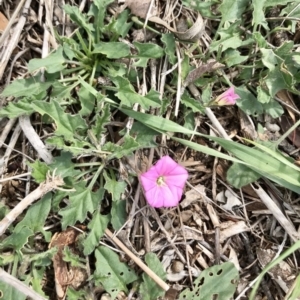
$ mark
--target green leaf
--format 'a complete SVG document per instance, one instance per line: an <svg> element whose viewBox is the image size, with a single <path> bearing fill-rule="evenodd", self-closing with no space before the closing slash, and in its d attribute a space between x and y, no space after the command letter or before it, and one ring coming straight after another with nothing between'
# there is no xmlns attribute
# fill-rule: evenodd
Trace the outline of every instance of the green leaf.
<svg viewBox="0 0 300 300"><path fill-rule="evenodd" d="M228 169L226 178L227 178L228 183L232 185L236 188L240 188L246 185L254 182L259 179L261 175L244 165L237 163L233 163L233 165Z"/></svg>
<svg viewBox="0 0 300 300"><path fill-rule="evenodd" d="M78 128L84 129L88 128L85 122L79 115L72 115L68 113L65 113L58 103L57 101L53 100L49 103L36 101L32 103L34 109L42 115L47 114L53 119L56 124L57 129L54 134L62 136L67 140L74 140L74 136L76 133Z"/></svg>
<svg viewBox="0 0 300 300"><path fill-rule="evenodd" d="M0 109L0 117L7 117L11 119L16 118L23 115L31 115L34 111L31 104L33 100L29 98L24 97L17 102L9 102L9 104L5 107Z"/></svg>
<svg viewBox="0 0 300 300"><path fill-rule="evenodd" d="M52 260L53 256L57 253L57 249L58 248L54 247L43 252L33 253L35 254L30 254L29 262L34 263L32 264L36 267L46 267L52 265Z"/></svg>
<svg viewBox="0 0 300 300"><path fill-rule="evenodd" d="M104 54L109 58L114 58L116 59L126 57L130 54L130 49L128 45L124 43L120 42L102 42L98 44L93 45L95 46L94 47L93 53L99 53Z"/></svg>
<svg viewBox="0 0 300 300"><path fill-rule="evenodd" d="M103 198L104 193L104 189L100 188L97 192L93 192L88 188L86 187L84 182L82 182L75 186L76 192L72 192L69 196L69 200L70 204L66 207L60 210L59 214L62 216L62 228L64 229L68 226L74 225L77 221L81 222L81 223L85 221L88 212L93 213L100 204Z"/></svg>
<svg viewBox="0 0 300 300"><path fill-rule="evenodd" d="M246 87L247 86L241 86L236 88L235 87L235 91L240 97L240 98L236 103L237 106L243 110L246 114L251 115L258 115L262 113L263 113L263 109L262 104L258 102L256 98Z"/></svg>
<svg viewBox="0 0 300 300"><path fill-rule="evenodd" d="M142 148L156 147L157 145L154 140L155 136L159 135L158 134L155 130L153 130L150 128L139 122L134 122L130 132L131 135L140 146Z"/></svg>
<svg viewBox="0 0 300 300"><path fill-rule="evenodd" d="M22 227L27 227L33 231L33 233L35 233L43 231L43 227L45 226L45 222L47 218L51 208L51 203L52 195L51 193L47 193L43 198L36 203L31 206L27 211L25 217L16 225L15 230L20 231L22 230Z"/></svg>
<svg viewBox="0 0 300 300"><path fill-rule="evenodd" d="M114 33L115 35L120 36L123 38L127 35L133 23L132 22L128 23L127 22L128 17L129 15L129 11L127 10L125 10L117 16L117 19L113 16L111 19L110 23L106 26L104 28L104 32L106 32L108 34Z"/></svg>
<svg viewBox="0 0 300 300"><path fill-rule="evenodd" d="M170 33L166 33L168 34L162 34L161 41L164 43L165 47L165 52L167 56L170 63L170 64L174 65L176 63L177 59L175 55L176 47L174 34Z"/></svg>
<svg viewBox="0 0 300 300"><path fill-rule="evenodd" d="M223 0L220 5L219 8L220 13L221 11L222 16L222 20L221 22L222 24L227 21L231 21L232 22L236 20L241 18L242 15L246 9L249 2L248 0Z"/></svg>
<svg viewBox="0 0 300 300"><path fill-rule="evenodd" d="M55 171L55 173L60 175L62 178L71 177L75 177L80 174L81 174L81 171L77 169L76 171L75 166L75 165L72 161L73 157L71 153L62 151L59 156L56 156L54 162L53 162L49 165L52 171L56 170Z"/></svg>
<svg viewBox="0 0 300 300"><path fill-rule="evenodd" d="M245 146L238 143L226 140L221 138L205 135L187 129L169 120L159 117L153 115L149 115L122 108L121 111L143 123L151 128L163 133L172 132L179 132L182 134L192 134L202 136L214 141L221 145L226 150L235 155L237 159L221 153L217 151L190 141L173 137L171 138L191 148L204 153L229 160L245 164L258 173L281 185L298 193L300 193L300 172L292 168L286 161L284 162L278 158L256 149Z"/></svg>
<svg viewBox="0 0 300 300"><path fill-rule="evenodd" d="M235 267L233 263L227 262L220 265L216 265L212 267L208 268L201 272L200 276L193 282L192 290L186 289L181 292L179 296L179 300L190 299L204 300L211 299L226 300L231 299L235 293L239 277L238 271Z"/></svg>
<svg viewBox="0 0 300 300"><path fill-rule="evenodd" d="M0 243L0 249L13 248L11 249L17 250L21 250L28 241L28 238L33 235L33 231L29 228L26 225L25 227L19 228L14 230L13 233L6 238L2 241Z"/></svg>
<svg viewBox="0 0 300 300"><path fill-rule="evenodd" d="M133 153L133 152L141 147L131 136L127 135L125 136L124 137L124 143L120 146L114 143L109 142L105 144L102 148L103 151L111 152L110 156L109 154L107 158L107 159L120 158L127 156Z"/></svg>
<svg viewBox="0 0 300 300"><path fill-rule="evenodd" d="M194 113L199 112L204 113L205 111L205 109L201 103L193 98L189 96L190 95L186 92L184 92L181 98L181 103L185 105L186 107L191 108Z"/></svg>
<svg viewBox="0 0 300 300"><path fill-rule="evenodd" d="M211 7L215 5L220 3L216 0L211 0L208 2L197 1L191 0L183 0L182 3L185 6L193 9L200 12L203 17L210 18L216 18L215 14L214 13L214 9Z"/></svg>
<svg viewBox="0 0 300 300"><path fill-rule="evenodd" d="M277 118L281 116L284 112L284 110L280 104L276 101L272 99L270 102L266 103L263 104L263 108L266 114L270 115L273 118Z"/></svg>
<svg viewBox="0 0 300 300"><path fill-rule="evenodd" d="M252 23L256 28L258 25L262 25L266 30L269 30L269 28L265 18L264 11L264 3L270 0L252 0L252 4L254 9L253 12L253 16Z"/></svg>
<svg viewBox="0 0 300 300"><path fill-rule="evenodd" d="M73 140L73 142L67 144L66 146L64 139L61 137L54 136L46 140L47 144L51 145L57 148L57 149L61 149L65 151L65 152L69 152L73 154L74 155L81 155L85 153L90 154L98 150L94 146L87 142L83 141Z"/></svg>
<svg viewBox="0 0 300 300"><path fill-rule="evenodd" d="M227 49L224 54L224 59L227 66L229 67L240 64L248 59L248 56L242 56L238 50L231 49Z"/></svg>
<svg viewBox="0 0 300 300"><path fill-rule="evenodd" d="M33 268L31 269L32 279L31 277L32 288L40 295L44 297L46 297L46 296L42 288L43 286L45 273L45 269L44 267L42 268Z"/></svg>
<svg viewBox="0 0 300 300"><path fill-rule="evenodd" d="M257 100L261 103L263 104L266 103L270 102L271 98L267 91L265 90L260 86L258 86L257 89Z"/></svg>
<svg viewBox="0 0 300 300"><path fill-rule="evenodd" d="M159 46L155 44L149 43L143 43L133 42L134 46L136 47L138 51L138 55L136 56L138 59L134 64L135 66L140 67L147 67L148 60L152 58L159 58L163 56L165 54L164 53L163 49Z"/></svg>
<svg viewBox="0 0 300 300"><path fill-rule="evenodd" d="M289 89L289 90L293 89L294 82L293 77L293 76L282 64L281 66L274 69L274 70L270 71L265 80L265 82L269 90L271 96L274 97L278 91L282 90L283 89Z"/></svg>
<svg viewBox="0 0 300 300"><path fill-rule="evenodd" d="M282 59L275 54L273 50L269 49L267 49L261 48L260 50L262 54L262 61L265 66L271 71L275 69L278 65L278 64L282 63Z"/></svg>
<svg viewBox="0 0 300 300"><path fill-rule="evenodd" d="M217 51L218 51L219 47L222 47L222 52L230 48L235 49L243 45L244 42L242 40L240 36L241 35L240 30L237 26L238 22L237 23L232 25L227 28L222 29L218 30L218 34L220 35L220 39L218 40L213 41L210 46L210 52Z"/></svg>
<svg viewBox="0 0 300 300"><path fill-rule="evenodd" d="M265 3L264 7L268 7L272 6L273 7L279 5L283 6L291 2L296 2L293 0L267 0Z"/></svg>
<svg viewBox="0 0 300 300"><path fill-rule="evenodd" d="M31 59L28 64L28 71L32 73L33 72L39 69L44 68L45 68L48 73L55 73L60 71L64 69L65 67L64 62L65 64L65 59L63 55L63 47L59 46L56 51L55 51L51 53L46 57L41 59Z"/></svg>
<svg viewBox="0 0 300 300"><path fill-rule="evenodd" d="M139 290L143 300L155 300L159 297L163 297L165 293L165 291L154 282L152 278L147 275L148 274L143 273L142 278L143 276L143 281L141 285L140 286L140 290ZM157 257L154 253L147 253L145 257L145 260L149 268L164 281L166 278L166 273L163 269L163 267L161 263Z"/></svg>
<svg viewBox="0 0 300 300"><path fill-rule="evenodd" d="M16 98L21 97L30 97L44 93L45 96L40 99L45 98L46 94L46 90L50 87L52 83L50 82L40 82L40 80L39 76L35 76L37 77L32 77L24 79L20 79L14 80L11 84L7 86L1 94L2 97L7 97L12 96Z"/></svg>
<svg viewBox="0 0 300 300"><path fill-rule="evenodd" d="M110 216L108 215L102 215L97 211L96 211L93 216L92 220L89 222L88 227L90 231L87 237L83 242L84 249L83 252L85 256L89 255L93 252L95 248L99 243L100 239L104 234L106 228L110 220Z"/></svg>
<svg viewBox="0 0 300 300"><path fill-rule="evenodd" d="M83 300L90 299L90 296L88 292L82 289L79 289L78 291L74 289L69 285L67 288L67 292L66 295L67 295L66 299L71 300Z"/></svg>
<svg viewBox="0 0 300 300"><path fill-rule="evenodd" d="M69 247L65 247L63 250L63 260L66 262L70 263L71 266L74 267L84 268L84 270L86 266L85 264L86 260L83 258L82 258L77 254L76 254L72 251L71 251Z"/></svg>
<svg viewBox="0 0 300 300"><path fill-rule="evenodd" d="M95 107L95 97L84 87L82 85L78 92L78 97L81 105L81 109L78 113L82 116L87 116L91 114Z"/></svg>
<svg viewBox="0 0 300 300"><path fill-rule="evenodd" d="M289 300L295 300L299 299L300 295L300 276L299 274L294 282L296 284L293 284L293 289L291 294L288 299Z"/></svg>
<svg viewBox="0 0 300 300"><path fill-rule="evenodd" d="M115 201L112 203L111 216L112 214L111 222L113 227L115 231L118 231L125 223L127 218L126 207L126 201L124 200L117 200L119 201Z"/></svg>
<svg viewBox="0 0 300 300"><path fill-rule="evenodd" d="M129 82L127 79L117 76L119 77L113 77L111 78L114 83L117 87L119 91L115 94L121 101L121 103L127 106L131 106L135 104L135 103L139 103L143 109L147 110L151 107L155 108L160 106L161 102L159 98L159 93L153 90L149 90L151 91L145 96L142 96L135 92L134 88L133 87Z"/></svg>
<svg viewBox="0 0 300 300"><path fill-rule="evenodd" d="M126 182L122 181L116 181L116 180L109 177L105 171L104 171L103 175L104 177L106 182L105 183L104 188L111 194L112 198L113 201L117 201L121 200L121 194L125 192L125 189L127 185Z"/></svg>
<svg viewBox="0 0 300 300"><path fill-rule="evenodd" d="M105 126L110 122L111 116L110 110L110 106L109 104L105 104L101 111L101 115L97 114L96 117L95 125L93 127L92 125L92 130L96 138L99 140L101 139L101 135L105 133L106 131L106 130Z"/></svg>
<svg viewBox="0 0 300 300"><path fill-rule="evenodd" d="M130 283L138 279L133 271L125 264L120 261L118 255L108 248L103 246L99 246L95 251L96 263L96 270L94 274L95 279L100 281L106 291L110 294L112 299L116 299L117 296L120 291L124 291L125 293L128 291L127 286Z"/></svg>
<svg viewBox="0 0 300 300"><path fill-rule="evenodd" d="M77 24L80 28L84 28L89 35L92 35L92 33L94 30L94 29L91 23L90 24L86 16L82 13L81 12L77 6L71 6L67 4L63 7L66 13L70 16L71 20Z"/></svg>
<svg viewBox="0 0 300 300"><path fill-rule="evenodd" d="M33 169L31 175L35 180L38 183L40 183L46 180L46 177L47 173L50 169L47 165L47 164L42 162L38 160L36 160L36 161L32 163L28 162L26 163Z"/></svg>
<svg viewBox="0 0 300 300"><path fill-rule="evenodd" d="M12 299L25 300L27 299L26 295L22 293L18 290L10 285L2 281L0 281L0 287L1 295L2 299ZM29 286L28 288L30 288Z"/></svg>

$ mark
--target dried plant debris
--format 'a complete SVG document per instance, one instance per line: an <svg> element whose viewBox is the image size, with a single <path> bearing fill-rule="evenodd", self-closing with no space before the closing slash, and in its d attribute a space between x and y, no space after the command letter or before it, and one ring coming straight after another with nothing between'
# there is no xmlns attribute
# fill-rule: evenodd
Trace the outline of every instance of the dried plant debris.
<svg viewBox="0 0 300 300"><path fill-rule="evenodd" d="M99 299L103 300L212 299L297 299L298 272L300 168L299 140L300 30L298 1L179 1L163 0L23 1L1 1L0 10L0 289L2 299ZM270 270L257 290L252 283L277 254L289 250L295 253Z"/></svg>

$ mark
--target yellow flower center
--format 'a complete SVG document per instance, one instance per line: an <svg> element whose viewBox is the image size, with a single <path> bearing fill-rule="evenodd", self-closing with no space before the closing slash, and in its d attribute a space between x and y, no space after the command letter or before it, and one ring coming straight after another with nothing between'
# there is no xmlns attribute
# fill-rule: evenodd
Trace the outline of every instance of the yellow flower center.
<svg viewBox="0 0 300 300"><path fill-rule="evenodd" d="M158 186L162 186L165 185L164 178L165 177L161 176L157 178L157 182L156 180Z"/></svg>

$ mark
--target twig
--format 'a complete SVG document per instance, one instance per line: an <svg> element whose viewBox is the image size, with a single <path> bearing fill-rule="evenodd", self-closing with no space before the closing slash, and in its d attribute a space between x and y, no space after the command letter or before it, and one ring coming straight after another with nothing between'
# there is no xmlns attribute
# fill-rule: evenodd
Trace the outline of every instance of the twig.
<svg viewBox="0 0 300 300"><path fill-rule="evenodd" d="M0 237L5 231L14 221L23 211L35 201L37 200L47 193L55 189L64 184L63 180L62 178L58 176L54 177L54 173L51 177L48 174L46 181L40 184L38 188L33 191L20 202L1 220L0 225Z"/></svg>
<svg viewBox="0 0 300 300"><path fill-rule="evenodd" d="M19 123L23 131L23 132L33 147L38 153L41 158L48 164L49 164L53 161L53 157L51 153L47 150L45 145L44 144L41 140L39 136L35 131L33 128L29 118L29 116L19 116Z"/></svg>
<svg viewBox="0 0 300 300"><path fill-rule="evenodd" d="M18 5L9 21L5 28L5 29L2 34L0 40L0 47L1 47L5 39L9 33L12 26L15 21L18 14L24 4L25 0L21 0Z"/></svg>
<svg viewBox="0 0 300 300"><path fill-rule="evenodd" d="M297 231L294 226L286 217L275 203L269 196L260 186L260 185L256 183L257 187L257 188L252 185L251 186L258 196L271 212L276 219L281 225L291 238L295 243L300 237L299 233Z"/></svg>
<svg viewBox="0 0 300 300"><path fill-rule="evenodd" d="M18 125L17 125L14 130L8 146L5 152L3 162L0 167L0 175L1 177L4 172L8 163L11 153L12 152L19 137L21 130L20 126Z"/></svg>
<svg viewBox="0 0 300 300"><path fill-rule="evenodd" d="M47 300L47 299L43 297L33 290L28 286L11 275L5 271L1 268L0 269L0 281L1 281L11 286L16 289L20 292L34 300Z"/></svg>
<svg viewBox="0 0 300 300"><path fill-rule="evenodd" d="M140 267L143 271L157 283L162 289L166 291L170 288L168 284L167 284L159 277L147 266L124 245L118 238L114 236L112 232L108 229L106 229L105 232L106 235L121 249Z"/></svg>
<svg viewBox="0 0 300 300"><path fill-rule="evenodd" d="M17 45L21 33L26 22L26 16L28 15L29 7L30 9L31 0L27 0L24 6L22 15L21 16L16 26L13 34L9 40L8 46L2 51L2 55L0 63L0 80L1 80L5 69L13 51ZM21 2L22 4L16 9L19 9L21 5L23 5L23 1Z"/></svg>

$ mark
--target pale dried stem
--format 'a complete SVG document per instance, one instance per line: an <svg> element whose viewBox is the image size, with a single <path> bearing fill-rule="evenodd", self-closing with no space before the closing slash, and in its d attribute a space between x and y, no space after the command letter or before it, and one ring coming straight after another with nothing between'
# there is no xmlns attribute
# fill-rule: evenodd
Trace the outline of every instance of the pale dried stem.
<svg viewBox="0 0 300 300"><path fill-rule="evenodd" d="M289 221L280 209L264 190L257 184L255 184L259 187L257 188L252 185L251 186L258 196L271 212L275 218L281 225L288 234L293 241L295 242L300 239L300 235L299 234L290 220Z"/></svg>
<svg viewBox="0 0 300 300"><path fill-rule="evenodd" d="M0 236L4 233L7 228L12 224L19 215L35 201L39 199L46 194L64 184L64 183L61 177L47 177L46 181L40 184L38 188L33 191L20 202L1 220L0 225Z"/></svg>
<svg viewBox="0 0 300 300"><path fill-rule="evenodd" d="M1 148L7 137L10 132L16 121L16 119L10 119L7 123L4 129L1 134L0 139L0 148Z"/></svg>
<svg viewBox="0 0 300 300"><path fill-rule="evenodd" d="M106 235L122 250L142 269L149 277L153 279L153 281L157 283L163 290L168 291L170 286L166 283L159 277L147 266L143 263L141 259L140 259L131 252L118 238L114 236L112 232L108 229L106 229L105 232Z"/></svg>
<svg viewBox="0 0 300 300"><path fill-rule="evenodd" d="M39 136L35 131L31 124L29 116L20 116L19 119L19 123L25 135L30 143L33 147L38 153L41 158L48 164L49 164L53 161L53 157L51 153L47 150L45 145L44 144L41 140Z"/></svg>
<svg viewBox="0 0 300 300"><path fill-rule="evenodd" d="M0 175L1 177L5 170L9 160L9 158L15 146L20 134L21 130L20 126L18 125L17 125L14 130L11 139L7 148L6 149L4 156L4 160L1 166L0 167Z"/></svg>
<svg viewBox="0 0 300 300"><path fill-rule="evenodd" d="M1 281L11 286L28 297L33 300L47 300L47 298L45 298L40 295L22 282L17 279L5 271L1 268L0 269L0 281Z"/></svg>
<svg viewBox="0 0 300 300"><path fill-rule="evenodd" d="M26 22L26 16L28 15L28 11L30 7L31 1L32 0L27 0L24 6L22 15L21 16L14 30L13 36L9 37L9 42L7 48L2 52L2 56L0 62L0 81L2 78L8 62L11 56L13 51L17 45L21 33ZM19 4L18 9L21 8L21 4L20 6ZM23 6L23 0L21 3L22 3ZM3 42L2 39L0 42Z"/></svg>
<svg viewBox="0 0 300 300"><path fill-rule="evenodd" d="M8 35L10 30L12 26L16 20L18 14L24 4L25 0L21 0L18 5L9 21L5 28L5 29L2 34L0 40L0 47L2 46L4 41Z"/></svg>

